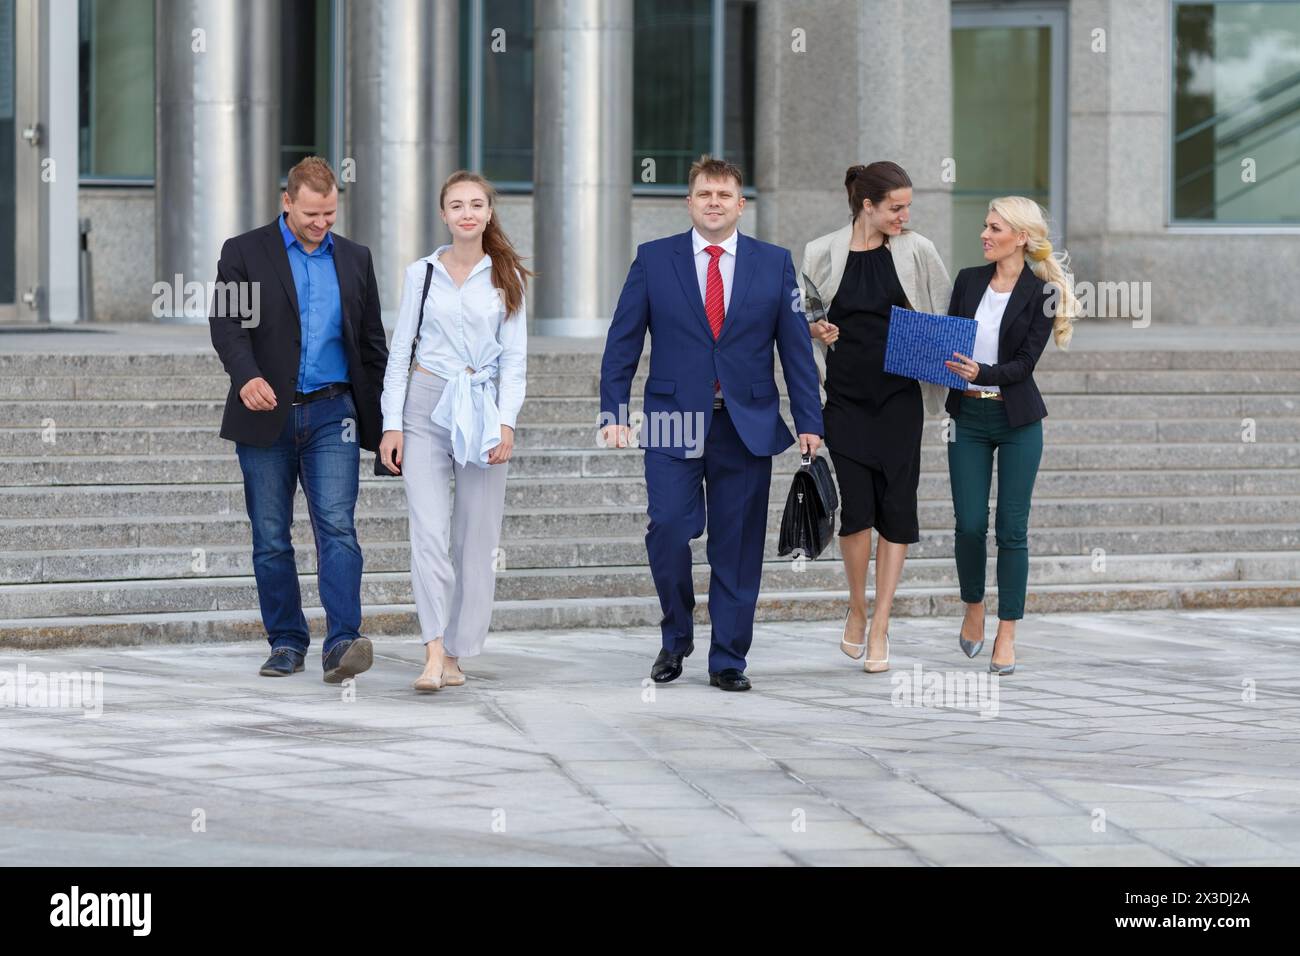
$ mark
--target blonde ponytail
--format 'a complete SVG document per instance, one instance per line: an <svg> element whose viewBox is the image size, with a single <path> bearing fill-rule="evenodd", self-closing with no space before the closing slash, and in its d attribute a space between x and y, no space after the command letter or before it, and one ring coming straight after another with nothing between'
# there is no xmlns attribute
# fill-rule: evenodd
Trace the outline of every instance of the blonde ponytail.
<svg viewBox="0 0 1300 956"><path fill-rule="evenodd" d="M1074 292L1074 280L1069 268L1069 256L1065 251L1055 251L1048 237L1048 224L1045 212L1039 204L1025 197L1012 196L995 199L989 204L989 210L999 215L1013 232L1024 232L1028 235L1024 253L1027 265L1036 277L1049 285L1055 303L1053 338L1058 348L1066 349L1072 337L1074 320L1078 312L1078 302Z"/></svg>

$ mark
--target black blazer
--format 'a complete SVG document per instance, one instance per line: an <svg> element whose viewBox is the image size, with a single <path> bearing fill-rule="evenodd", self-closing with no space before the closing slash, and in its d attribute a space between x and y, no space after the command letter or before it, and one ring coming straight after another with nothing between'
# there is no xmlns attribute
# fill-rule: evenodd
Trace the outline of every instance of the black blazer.
<svg viewBox="0 0 1300 956"><path fill-rule="evenodd" d="M1009 425L1017 427L1041 420L1048 413L1032 374L1054 325L1053 297L1047 283L1036 277L1027 262L1008 300L1002 319L999 337L998 365L980 364L980 370L972 384L1000 386ZM961 269L955 280L948 315L974 318L979 303L995 272L996 264ZM951 416L959 415L962 392L951 388L945 406Z"/></svg>
<svg viewBox="0 0 1300 956"><path fill-rule="evenodd" d="M258 282L260 319L252 327L244 328L239 314L224 316L218 313L238 310L220 307L224 297L215 294L209 321L212 342L231 380L220 433L222 438L261 447L270 447L282 431L296 391L300 358L301 328L295 284L278 220L224 242L218 265L217 282ZM349 378L357 411L360 447L376 451L381 434L380 398L388 352L373 261L368 248L335 233L333 255L338 280ZM271 411L251 411L242 403L238 392L251 378L264 377L275 392L278 405Z"/></svg>

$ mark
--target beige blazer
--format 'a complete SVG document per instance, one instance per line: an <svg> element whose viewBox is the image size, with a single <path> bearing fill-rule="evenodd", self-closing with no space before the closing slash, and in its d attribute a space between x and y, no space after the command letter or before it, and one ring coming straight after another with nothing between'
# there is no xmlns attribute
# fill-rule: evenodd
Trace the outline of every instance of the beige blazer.
<svg viewBox="0 0 1300 956"><path fill-rule="evenodd" d="M952 285L942 260L932 242L920 234L906 230L899 235L890 238L891 258L909 305L917 311L946 314L950 302ZM803 293L803 274L807 275L816 286L828 311L844 272L852 233L852 224L812 240L805 247L799 283ZM935 415L942 411L949 389L933 383L920 382L926 414ZM825 381L825 346L814 339L816 361L820 380Z"/></svg>

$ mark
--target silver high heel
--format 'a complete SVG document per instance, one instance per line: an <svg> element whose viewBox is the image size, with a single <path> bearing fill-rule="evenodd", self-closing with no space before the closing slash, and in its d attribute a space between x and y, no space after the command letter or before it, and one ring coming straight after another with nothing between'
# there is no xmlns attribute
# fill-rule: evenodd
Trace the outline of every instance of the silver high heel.
<svg viewBox="0 0 1300 956"><path fill-rule="evenodd" d="M1008 665L999 665L994 663L992 659L992 653L991 651L989 669L990 673L1000 676L1009 676L1015 672L1016 666L1015 661Z"/></svg>
<svg viewBox="0 0 1300 956"><path fill-rule="evenodd" d="M841 636L840 645L840 650L854 660L860 660L865 653L866 647L865 632L864 634L864 641L860 644L845 641ZM851 613L851 609L846 612L845 625L846 627ZM848 648L858 648L857 654L851 652Z"/></svg>
<svg viewBox="0 0 1300 956"><path fill-rule="evenodd" d="M959 647L968 658L975 658L980 652L984 643L984 638L977 642L973 642L966 639L959 633Z"/></svg>
<svg viewBox="0 0 1300 956"><path fill-rule="evenodd" d="M864 671L867 673L880 673L888 671L889 655L889 636L887 632L886 639L886 657L882 660L867 659L864 663ZM873 664L884 664L884 667L874 669L868 665Z"/></svg>

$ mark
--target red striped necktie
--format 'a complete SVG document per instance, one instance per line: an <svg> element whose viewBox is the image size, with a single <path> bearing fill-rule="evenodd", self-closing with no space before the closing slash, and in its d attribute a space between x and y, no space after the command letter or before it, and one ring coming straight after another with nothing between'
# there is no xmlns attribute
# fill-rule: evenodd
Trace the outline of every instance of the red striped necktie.
<svg viewBox="0 0 1300 956"><path fill-rule="evenodd" d="M705 309L715 342L720 335L725 317L725 303L723 282L720 270L719 259L725 251L721 246L711 245L704 248L710 257L706 275ZM715 394L721 393L720 382L715 380Z"/></svg>
<svg viewBox="0 0 1300 956"><path fill-rule="evenodd" d="M710 257L706 278L705 310L715 341L720 335L725 316L725 304L723 282L718 261L725 251L721 246L711 245L704 248Z"/></svg>

